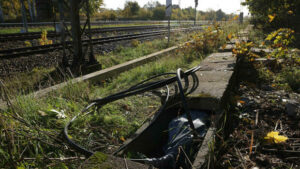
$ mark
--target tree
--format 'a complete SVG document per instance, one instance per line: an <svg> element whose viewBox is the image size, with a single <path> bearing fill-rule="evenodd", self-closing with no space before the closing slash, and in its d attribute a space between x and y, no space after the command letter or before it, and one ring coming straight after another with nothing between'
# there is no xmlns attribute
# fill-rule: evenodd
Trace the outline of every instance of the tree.
<svg viewBox="0 0 300 169"><path fill-rule="evenodd" d="M163 20L165 17L165 6L159 6L161 7L156 7L153 11L153 19L156 20Z"/></svg>
<svg viewBox="0 0 300 169"><path fill-rule="evenodd" d="M214 10L210 9L209 9L207 13L206 11L206 15L205 19L208 20L216 20L216 12Z"/></svg>
<svg viewBox="0 0 300 169"><path fill-rule="evenodd" d="M8 17L8 19L15 19L19 16L20 18L21 14L21 6L19 2L19 0L1 0L2 5L2 9L3 15Z"/></svg>
<svg viewBox="0 0 300 169"><path fill-rule="evenodd" d="M100 18L102 20L116 20L117 18L117 12L113 10L105 10L107 9L103 10L99 13L97 14L97 18Z"/></svg>
<svg viewBox="0 0 300 169"><path fill-rule="evenodd" d="M134 2L127 1L125 4L124 13L125 17L132 17L138 14L140 7L138 3L139 2L134 1Z"/></svg>
<svg viewBox="0 0 300 169"><path fill-rule="evenodd" d="M247 0L241 4L246 5L247 5L252 16L252 18L251 22L257 27L261 27L266 31L272 31L274 30L282 27L291 28L296 31L300 29L299 25L300 25L299 21L300 15L300 1L298 0ZM272 20L269 18L273 18Z"/></svg>
<svg viewBox="0 0 300 169"><path fill-rule="evenodd" d="M252 25L253 23L255 27L261 28L267 33L271 32L280 28L290 28L294 30L295 31L297 47L299 47L300 45L300 24L299 20L300 16L300 1L298 0L247 0L241 4L246 5L247 5L252 16L251 21Z"/></svg>
<svg viewBox="0 0 300 169"><path fill-rule="evenodd" d="M159 7L163 6L160 2L156 1L149 1L145 6L144 4L144 8L146 8L152 10L157 7Z"/></svg>
<svg viewBox="0 0 300 169"><path fill-rule="evenodd" d="M216 10L216 20L219 21L223 20L224 17L226 20L226 15L220 8L217 12Z"/></svg>
<svg viewBox="0 0 300 169"><path fill-rule="evenodd" d="M99 11L101 7L102 5L103 7L103 0L89 0L90 6L89 4L90 8L90 11L91 15L92 15Z"/></svg>
<svg viewBox="0 0 300 169"><path fill-rule="evenodd" d="M140 19L145 19L143 20L151 19L153 15L152 11L149 10L144 8L142 8L139 10L138 17Z"/></svg>

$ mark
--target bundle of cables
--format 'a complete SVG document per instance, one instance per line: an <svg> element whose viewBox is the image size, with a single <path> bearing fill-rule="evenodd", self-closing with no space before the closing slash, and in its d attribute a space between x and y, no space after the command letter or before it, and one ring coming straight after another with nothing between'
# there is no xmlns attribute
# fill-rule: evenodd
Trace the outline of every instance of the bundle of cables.
<svg viewBox="0 0 300 169"><path fill-rule="evenodd" d="M163 111L167 102L169 98L170 92L168 85L173 84L171 83L177 82L178 88L180 92L180 96L184 112L186 114L190 127L194 132L195 136L197 136L190 112L188 109L184 91L183 86L181 80L183 78L188 79L187 76L192 75L194 80L194 73L200 69L200 65L184 72L179 68L176 73L166 73L154 76L135 85L126 90L117 93L103 98L96 99L91 101L89 105L85 107L82 111L75 116L68 122L64 128L63 134L70 147L74 149L80 153L88 157L94 154L94 152L83 147L79 145L72 140L68 134L68 130L71 126L74 121L80 116L89 114L88 110L95 106L98 108L100 108L105 105L114 101L138 94L143 93L147 91L154 90L159 88L166 87L167 91L167 96L164 103L159 110L159 113ZM175 76L155 81L150 81L152 80L167 75L175 75Z"/></svg>

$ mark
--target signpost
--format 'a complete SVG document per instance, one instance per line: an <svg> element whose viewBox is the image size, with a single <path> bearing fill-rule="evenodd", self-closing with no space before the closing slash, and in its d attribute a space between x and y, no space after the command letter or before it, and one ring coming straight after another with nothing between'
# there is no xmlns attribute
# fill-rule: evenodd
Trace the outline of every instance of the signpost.
<svg viewBox="0 0 300 169"><path fill-rule="evenodd" d="M166 0L166 16L168 19L168 45L169 47L170 37L170 22L172 10L172 0Z"/></svg>
<svg viewBox="0 0 300 169"><path fill-rule="evenodd" d="M239 23L242 24L243 22L243 12L241 12L239 16Z"/></svg>

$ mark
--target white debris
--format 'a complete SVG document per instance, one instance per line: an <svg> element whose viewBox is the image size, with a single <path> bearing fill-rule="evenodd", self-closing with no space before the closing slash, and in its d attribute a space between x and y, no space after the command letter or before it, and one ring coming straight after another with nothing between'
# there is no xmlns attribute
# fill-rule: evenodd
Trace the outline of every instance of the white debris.
<svg viewBox="0 0 300 169"><path fill-rule="evenodd" d="M67 116L65 114L64 110L58 111L54 109L52 109L49 111L55 113L57 118L61 119L65 119Z"/></svg>

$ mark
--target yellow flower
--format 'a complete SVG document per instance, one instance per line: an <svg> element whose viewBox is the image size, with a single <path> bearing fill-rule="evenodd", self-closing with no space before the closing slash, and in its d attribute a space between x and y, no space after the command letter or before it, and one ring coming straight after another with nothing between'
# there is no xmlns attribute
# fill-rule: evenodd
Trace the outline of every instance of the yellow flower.
<svg viewBox="0 0 300 169"><path fill-rule="evenodd" d="M286 142L287 139L288 141L288 138L284 136L279 135L279 132L271 131L273 132L269 132L266 137L263 138L268 141L270 143L281 143Z"/></svg>
<svg viewBox="0 0 300 169"><path fill-rule="evenodd" d="M26 48L27 47L31 47L32 45L29 41L25 41Z"/></svg>
<svg viewBox="0 0 300 169"><path fill-rule="evenodd" d="M268 15L269 19L269 22L272 22L275 18L276 14L272 14L274 15Z"/></svg>
<svg viewBox="0 0 300 169"><path fill-rule="evenodd" d="M288 14L293 14L293 12L294 11L290 10L289 9Z"/></svg>

